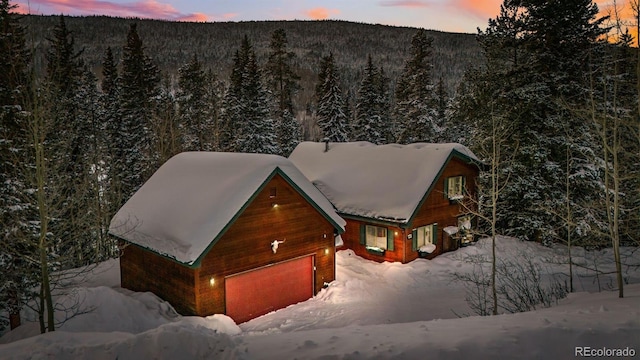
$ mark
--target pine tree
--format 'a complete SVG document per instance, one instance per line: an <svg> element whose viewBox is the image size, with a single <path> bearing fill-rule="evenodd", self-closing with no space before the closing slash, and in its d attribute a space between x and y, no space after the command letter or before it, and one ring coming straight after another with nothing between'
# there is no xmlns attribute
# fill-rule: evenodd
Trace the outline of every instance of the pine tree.
<svg viewBox="0 0 640 360"><path fill-rule="evenodd" d="M440 134L435 138L435 142L447 142L446 139L448 134L449 114L450 99L446 90L443 78L440 78L438 82L436 87L435 100L435 115L436 113L435 123L439 125L440 130Z"/></svg>
<svg viewBox="0 0 640 360"><path fill-rule="evenodd" d="M47 166L52 177L48 178L50 222L49 226L52 237L50 242L51 256L68 255L67 263L59 261L59 267L64 268L85 265L88 258L94 229L90 218L92 209L90 199L96 197L91 192L89 171L92 167L97 145L93 139L92 126L96 119L96 107L97 99L96 80L92 73L86 76L89 71L80 57L82 50L76 52L73 34L67 27L63 16L60 16L60 21L53 29L49 48L46 54L46 70L45 93L50 109L45 116L51 117L46 124L46 142L45 151L49 154Z"/></svg>
<svg viewBox="0 0 640 360"><path fill-rule="evenodd" d="M270 112L268 94L262 82L262 75L256 59L255 52L246 34L240 48L234 55L234 64L231 75L231 81L224 100L222 117L221 142L228 151L275 154L279 152L274 125Z"/></svg>
<svg viewBox="0 0 640 360"><path fill-rule="evenodd" d="M24 196L29 185L24 170L29 165L27 138L21 113L25 108L29 91L28 70L31 58L25 44L25 29L20 25L19 15L14 12L16 5L11 5L8 0L1 0L0 5L0 184L0 228L0 266L3 272L0 283L0 332L7 324L6 315L9 315L9 321L12 328L20 325L20 310L23 303L32 298L31 289L38 287L36 269L25 257L35 252L32 242L33 228L29 225L34 209Z"/></svg>
<svg viewBox="0 0 640 360"><path fill-rule="evenodd" d="M388 117L387 86L383 71L376 68L372 61L371 55L369 55L363 78L358 93L358 100L356 104L356 120L353 133L353 139L360 141L369 141L378 144L383 144L389 142L388 133L389 126Z"/></svg>
<svg viewBox="0 0 640 360"><path fill-rule="evenodd" d="M159 94L159 71L150 58L144 52L143 41L138 37L137 26L134 22L130 27L125 45L123 49L120 102L121 106L121 121L116 138L112 140L117 150L115 155L112 176L119 182L124 201L139 188L150 174L151 170L151 145L153 140L150 128L153 115L154 98Z"/></svg>
<svg viewBox="0 0 640 360"><path fill-rule="evenodd" d="M334 62L333 54L331 53L322 59L319 77L319 81L323 81L322 85L318 87L318 125L322 132L322 137L327 140L333 142L344 142L348 141L347 130L348 125L347 121L347 117L344 112L344 102L339 84L340 82L337 69Z"/></svg>
<svg viewBox="0 0 640 360"><path fill-rule="evenodd" d="M153 142L152 143L151 152L152 168L158 168L170 158L181 152L182 145L181 142L182 138L178 112L177 102L168 77L164 77L158 96L154 100L154 111L151 123L151 129Z"/></svg>
<svg viewBox="0 0 640 360"><path fill-rule="evenodd" d="M288 43L286 33L283 29L277 29L272 35L268 60L265 66L266 85L276 101L273 112L273 117L275 120L276 135L281 155L288 156L299 142L301 138L301 129L295 117L295 113L293 105L293 97L300 87L298 83L300 77L292 70L292 64L295 59L295 54L287 49Z"/></svg>
<svg viewBox="0 0 640 360"><path fill-rule="evenodd" d="M112 215L109 211L109 204L106 192L108 188L108 180L107 162L109 158L107 143L108 143L107 124L104 117L104 110L101 100L101 95L98 90L98 81L94 73L85 65L82 69L76 99L78 106L78 117L79 133L84 134L82 162L86 166L83 170L84 180L84 186L81 193L74 194L86 199L84 216L86 219L76 232L76 236L80 234L82 239L85 240L79 257L84 259L84 263L96 261L103 261L115 256L117 247L113 239L108 234L108 227Z"/></svg>
<svg viewBox="0 0 640 360"><path fill-rule="evenodd" d="M591 1L577 0L573 1L505 1L497 18L490 20L488 28L477 36L487 59L486 69L475 73L473 77L472 95L466 97L466 106L478 122L477 129L485 132L492 115L506 118L518 128L511 141L515 158L507 170L514 180L502 195L505 202L498 215L500 228L508 234L531 240L548 241L562 237L556 230L564 228L557 214L564 205L564 184L567 177L572 178L572 186L583 201L575 206L582 219L573 220L598 226L595 214L587 204L597 200L597 188L601 187L597 168L588 165L601 163L594 155L597 147L592 138L593 130L588 123L575 115L575 109L583 108L586 97L585 80L589 70L589 54L594 52L599 45L598 39L603 33L600 20L596 20L597 9ZM574 149L569 168L566 153L567 145ZM483 103L480 93L488 93L492 101ZM567 128L575 135L567 140Z"/></svg>
<svg viewBox="0 0 640 360"><path fill-rule="evenodd" d="M241 50L236 50L233 59L234 64L231 71L230 79L230 83L225 92L221 112L220 134L219 138L221 150L233 152L236 151L234 138L237 134L235 127L237 123L243 121L242 116L243 109L242 98L242 94L243 72L248 60L248 54L244 54Z"/></svg>
<svg viewBox="0 0 640 360"><path fill-rule="evenodd" d="M106 182L103 189L106 199L106 211L107 216L111 216L115 214L123 202L124 197L121 186L118 160L123 150L116 145L120 135L120 127L122 124L120 103L121 93L121 85L116 63L114 59L112 49L107 46L102 63L102 75L101 90L99 97L101 116L104 122L104 150L102 155L106 174Z"/></svg>
<svg viewBox="0 0 640 360"><path fill-rule="evenodd" d="M236 139L236 148L239 152L254 153L262 153L275 154L279 153L274 125L271 115L267 93L263 86L261 76L261 72L256 59L255 52L251 51L249 55L249 59L246 69L246 83L243 90L245 107L243 112L245 121L239 124L240 132L243 136Z"/></svg>
<svg viewBox="0 0 640 360"><path fill-rule="evenodd" d="M486 106L482 105L478 106L478 96L481 92L475 85L479 85L478 76L479 70L471 68L467 70L457 88L454 96L451 101L450 110L448 117L448 121L445 141L460 143L468 147L472 147L471 139L473 139L476 133L476 121L479 117L477 113L482 109L486 109Z"/></svg>
<svg viewBox="0 0 640 360"><path fill-rule="evenodd" d="M221 106L224 93L225 84L209 69L206 74L206 79L205 96L208 112L208 118L205 126L210 127L207 131L211 134L210 142L205 142L205 151L221 151L221 143L220 139L221 135Z"/></svg>
<svg viewBox="0 0 640 360"><path fill-rule="evenodd" d="M182 148L186 151L195 151L212 150L214 124L210 124L213 119L211 115L212 111L207 96L207 75L195 54L190 61L179 69L179 89L177 97L180 115L180 130L182 137Z"/></svg>
<svg viewBox="0 0 640 360"><path fill-rule="evenodd" d="M396 88L396 106L394 112L398 142L402 143L423 142L434 142L440 135L442 124L438 124L435 103L435 98L432 80L432 47L433 39L427 36L425 30L419 30L412 39L411 48L411 56L407 61L403 71L398 80Z"/></svg>

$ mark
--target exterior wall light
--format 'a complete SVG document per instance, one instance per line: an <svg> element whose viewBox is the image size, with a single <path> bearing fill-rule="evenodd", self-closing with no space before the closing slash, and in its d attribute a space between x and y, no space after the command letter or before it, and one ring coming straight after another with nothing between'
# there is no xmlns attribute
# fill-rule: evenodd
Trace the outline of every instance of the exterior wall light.
<svg viewBox="0 0 640 360"><path fill-rule="evenodd" d="M212 288L215 284L215 281L214 277L212 277L209 279L209 283Z"/></svg>

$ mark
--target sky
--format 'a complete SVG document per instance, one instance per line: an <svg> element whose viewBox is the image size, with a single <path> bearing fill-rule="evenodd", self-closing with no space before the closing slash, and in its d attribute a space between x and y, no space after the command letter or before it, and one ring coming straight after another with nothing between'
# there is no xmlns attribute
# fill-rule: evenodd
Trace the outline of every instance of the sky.
<svg viewBox="0 0 640 360"><path fill-rule="evenodd" d="M477 33L477 28L486 29L488 19L497 16L502 0L320 0L185 0L20 0L10 2L19 5L19 12L32 14L97 15L107 15L121 17L133 17L183 21L213 22L218 21L283 20L317 20L330 19L389 25L415 27L452 32ZM613 0L597 0L601 9L608 9ZM619 0L618 4L624 4L630 0Z"/></svg>

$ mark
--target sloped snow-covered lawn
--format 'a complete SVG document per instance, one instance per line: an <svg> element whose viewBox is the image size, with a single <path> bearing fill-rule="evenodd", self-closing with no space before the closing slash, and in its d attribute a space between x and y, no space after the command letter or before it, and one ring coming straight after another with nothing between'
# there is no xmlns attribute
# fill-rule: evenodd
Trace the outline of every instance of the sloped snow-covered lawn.
<svg viewBox="0 0 640 360"><path fill-rule="evenodd" d="M56 332L37 336L38 324L28 323L0 338L0 358L18 359L31 358L40 359L49 358L134 359L143 358L290 359L337 358L355 359L376 358L433 359L554 358L574 358L576 346L599 349L632 349L640 352L640 270L625 267L626 285L624 299L617 299L617 292L573 293L551 308L524 313L484 317L475 316L460 318L455 314L470 314L462 284L454 281L452 274L472 272L475 266L464 259L489 254L489 241L481 241L475 245L442 255L432 261L419 259L409 264L388 263L378 264L361 259L348 250L337 253L337 280L314 298L237 326L230 318L220 314L205 318L178 316L168 304L149 293L135 293L119 287L117 261L104 262L76 293L84 309L91 310L64 323ZM547 270L556 274L567 273L562 247L548 248L507 238L499 238L499 257L508 258L529 254ZM608 289L614 282L611 274L596 277L585 270L576 269L578 275L575 280L577 291ZM599 258L598 267L605 272L612 270L611 255L608 250L594 253L575 248L576 261L589 265ZM627 262L640 264L640 251L625 249Z"/></svg>

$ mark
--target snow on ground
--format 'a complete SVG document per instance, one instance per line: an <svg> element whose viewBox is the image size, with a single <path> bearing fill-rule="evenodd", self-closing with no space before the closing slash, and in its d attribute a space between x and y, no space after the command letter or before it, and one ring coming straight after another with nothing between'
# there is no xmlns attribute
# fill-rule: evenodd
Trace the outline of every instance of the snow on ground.
<svg viewBox="0 0 640 360"><path fill-rule="evenodd" d="M82 309L90 310L67 321L55 332L37 336L38 324L28 323L0 338L0 359L64 359L87 358L95 359L174 358L257 359L356 359L379 358L420 359L573 358L576 346L615 349L633 349L639 358L640 344L640 271L636 268L625 268L625 299L618 299L616 291L610 291L614 283L612 274L597 276L577 268L576 287L579 292L570 295L551 308L524 313L485 317L473 316L460 318L455 314L470 314L463 285L452 280L454 272L469 273L475 266L464 259L474 256L487 256L490 242L482 242L430 260L419 259L409 264L389 263L380 264L364 260L348 250L337 253L337 279L313 299L271 313L238 326L228 317L220 315L203 318L178 316L169 304L150 293L135 293L119 287L117 261L102 263L85 282L62 303L82 299ZM527 253L546 269L560 275L567 272L562 247L550 248L501 237L498 242L499 256L510 259ZM607 271L613 270L610 250L590 252L575 248L576 261ZM626 248L624 253L628 262L640 263L640 250Z"/></svg>

